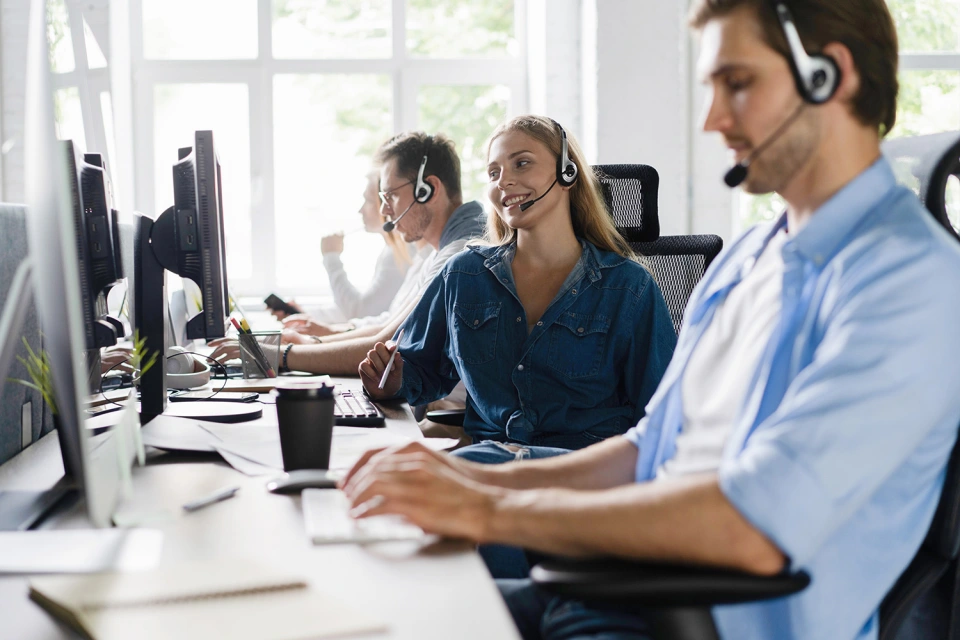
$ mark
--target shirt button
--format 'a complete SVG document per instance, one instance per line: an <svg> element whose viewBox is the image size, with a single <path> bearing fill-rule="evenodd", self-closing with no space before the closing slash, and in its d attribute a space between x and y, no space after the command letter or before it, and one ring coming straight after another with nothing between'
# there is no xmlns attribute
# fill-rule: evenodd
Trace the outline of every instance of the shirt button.
<svg viewBox="0 0 960 640"><path fill-rule="evenodd" d="M577 293L577 289L573 289L572 292L573 295L576 295Z"/></svg>
<svg viewBox="0 0 960 640"><path fill-rule="evenodd" d="M524 366L521 364L517 366L518 371L522 371L524 370Z"/></svg>
<svg viewBox="0 0 960 640"><path fill-rule="evenodd" d="M474 320L473 325L474 323L474 327L475 326L479 324L479 320Z"/></svg>
<svg viewBox="0 0 960 640"><path fill-rule="evenodd" d="M542 326L543 324L543 322L541 321L539 321L535 324L538 326Z"/></svg>
<svg viewBox="0 0 960 640"><path fill-rule="evenodd" d="M584 329L585 328L581 327L577 329L577 332L581 334L584 333Z"/></svg>
<svg viewBox="0 0 960 640"><path fill-rule="evenodd" d="M517 317L516 320L517 323L519 323L523 320L522 319L521 317Z"/></svg>

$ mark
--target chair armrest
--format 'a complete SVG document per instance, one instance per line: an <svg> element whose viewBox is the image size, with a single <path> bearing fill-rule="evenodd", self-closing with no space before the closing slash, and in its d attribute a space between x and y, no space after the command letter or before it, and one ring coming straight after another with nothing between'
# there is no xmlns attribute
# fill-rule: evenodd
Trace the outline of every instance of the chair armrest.
<svg viewBox="0 0 960 640"><path fill-rule="evenodd" d="M455 410L438 410L428 411L425 416L427 420L440 424L448 426L462 427L464 420L465 410L461 409Z"/></svg>
<svg viewBox="0 0 960 640"><path fill-rule="evenodd" d="M695 607L742 603L782 597L801 591L809 585L810 579L806 572L784 573L773 576L759 576L738 571L692 566L633 562L612 559L594 560L552 559L540 563L531 570L530 576L534 583L547 591L573 599L629 603L635 606L664 607Z"/></svg>

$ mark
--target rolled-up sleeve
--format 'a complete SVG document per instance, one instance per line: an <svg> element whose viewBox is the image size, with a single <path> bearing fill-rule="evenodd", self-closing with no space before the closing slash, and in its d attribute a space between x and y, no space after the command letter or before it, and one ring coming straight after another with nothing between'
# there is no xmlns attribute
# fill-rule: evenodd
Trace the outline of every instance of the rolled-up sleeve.
<svg viewBox="0 0 960 640"><path fill-rule="evenodd" d="M911 456L930 451L931 465L939 455L944 461L952 446L960 418L955 383L960 377L960 332L954 327L960 315L960 293L942 290L927 277L947 262L931 265L922 252L914 250L893 265L888 261L881 272L868 273L869 267L845 287L841 302L819 319L824 331L809 364L794 377L776 411L758 425L739 454L723 462L719 471L720 489L740 513L790 557L793 565L802 568L817 552L823 543L864 505ZM909 490L911 480L904 480L904 490Z"/></svg>
<svg viewBox="0 0 960 640"><path fill-rule="evenodd" d="M399 394L411 405L419 405L428 403L448 395L460 380L453 363L448 356L449 337L447 327L444 271L430 282L418 303L400 328L404 333L399 345L399 350L404 362L402 387Z"/></svg>

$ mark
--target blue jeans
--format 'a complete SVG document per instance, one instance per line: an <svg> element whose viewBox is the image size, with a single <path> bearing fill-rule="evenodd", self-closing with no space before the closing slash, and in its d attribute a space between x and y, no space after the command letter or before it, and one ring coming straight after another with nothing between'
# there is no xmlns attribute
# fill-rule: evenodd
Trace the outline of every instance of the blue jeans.
<svg viewBox="0 0 960 640"><path fill-rule="evenodd" d="M568 449L519 445L506 445L490 440L455 450L452 455L475 462L486 464L500 464L516 460L539 459L551 457L568 453ZM529 573L530 567L523 549L504 545L480 545L478 550L492 576L496 578L525 578ZM518 449L512 452L509 447Z"/></svg>
<svg viewBox="0 0 960 640"><path fill-rule="evenodd" d="M650 640L649 627L641 617L627 612L589 607L581 602L562 598L548 594L537 587L529 579L519 580L497 580L497 584L523 640Z"/></svg>

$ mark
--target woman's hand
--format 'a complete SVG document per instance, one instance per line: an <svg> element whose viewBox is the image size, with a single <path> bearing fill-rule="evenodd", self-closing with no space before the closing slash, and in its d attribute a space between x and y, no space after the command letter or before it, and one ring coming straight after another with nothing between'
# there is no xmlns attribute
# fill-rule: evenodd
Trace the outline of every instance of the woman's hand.
<svg viewBox="0 0 960 640"><path fill-rule="evenodd" d="M216 347L210 355L210 357L222 363L223 362L240 358L239 341L235 338L220 338L206 342L208 346Z"/></svg>
<svg viewBox="0 0 960 640"><path fill-rule="evenodd" d="M427 532L451 537L464 538L477 542L485 541L490 522L496 511L497 503L505 491L475 481L469 477L465 463L427 449L424 445L415 442L384 450L367 453L346 476L341 486L353 507L352 516L359 518L385 514L401 515Z"/></svg>
<svg viewBox="0 0 960 640"><path fill-rule="evenodd" d="M133 373L134 369L130 362L133 351L128 347L111 346L103 349L101 356L101 374L113 370L125 373Z"/></svg>
<svg viewBox="0 0 960 640"><path fill-rule="evenodd" d="M386 343L378 342L372 350L368 351L367 356L360 364L358 369L361 380L369 396L374 400L393 397L397 395L402 385L403 358L399 353L394 359L392 367L383 389L379 389L379 384L391 356L397 349L397 343L391 340Z"/></svg>
<svg viewBox="0 0 960 640"><path fill-rule="evenodd" d="M321 337L337 333L330 326L317 322L312 319L306 314L295 314L283 320L284 329L291 329L303 334Z"/></svg>
<svg viewBox="0 0 960 640"><path fill-rule="evenodd" d="M339 254L343 252L344 248L344 235L341 233L335 233L321 238L320 250L322 255L333 254Z"/></svg>

